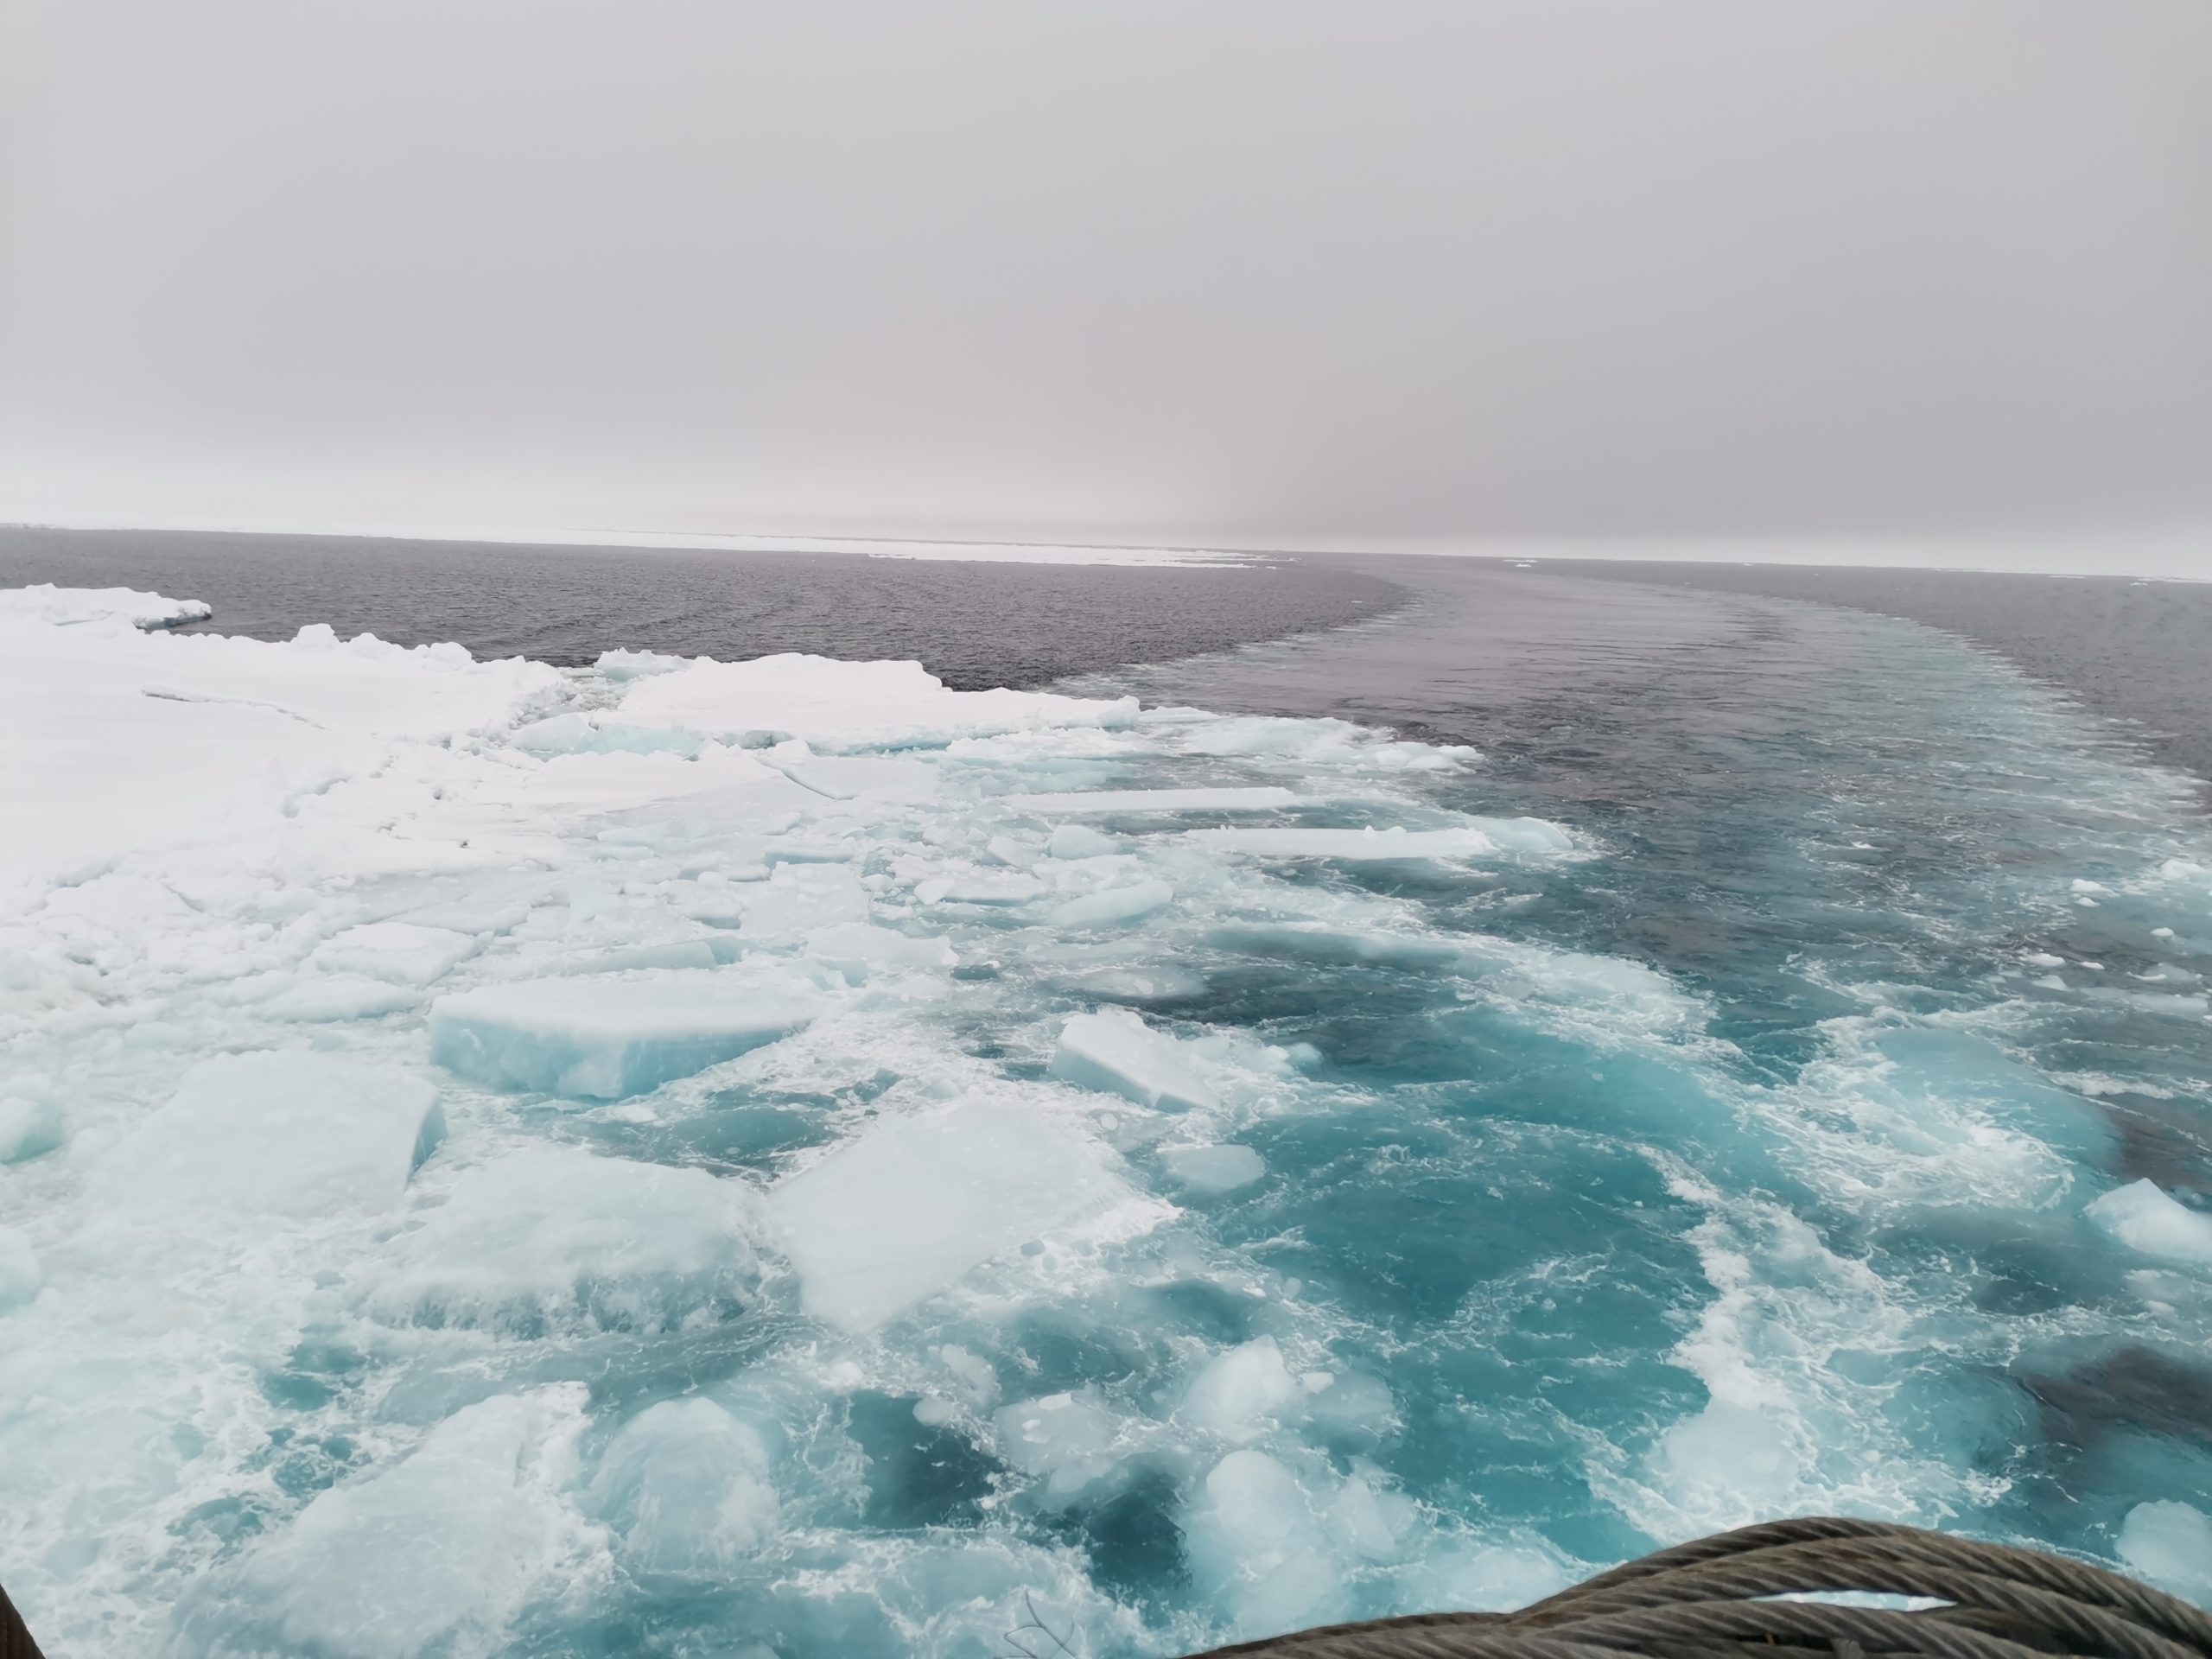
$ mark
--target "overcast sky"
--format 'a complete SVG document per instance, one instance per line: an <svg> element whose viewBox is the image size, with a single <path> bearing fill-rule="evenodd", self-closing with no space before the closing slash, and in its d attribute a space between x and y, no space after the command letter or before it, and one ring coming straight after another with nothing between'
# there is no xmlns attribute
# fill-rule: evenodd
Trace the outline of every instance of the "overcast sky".
<svg viewBox="0 0 2212 1659"><path fill-rule="evenodd" d="M312 528L576 529L1444 550L1505 537L1794 540L1918 549L1987 542L2092 550L2150 543L2212 575L2212 4L2206 0L1146 0L745 4L728 0L0 0L0 519Z"/></svg>

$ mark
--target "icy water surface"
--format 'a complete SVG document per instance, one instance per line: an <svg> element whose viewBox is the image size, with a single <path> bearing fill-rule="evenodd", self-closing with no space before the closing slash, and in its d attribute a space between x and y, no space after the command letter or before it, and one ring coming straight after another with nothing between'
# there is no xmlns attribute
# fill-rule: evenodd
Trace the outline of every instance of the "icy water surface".
<svg viewBox="0 0 2212 1659"><path fill-rule="evenodd" d="M1029 687L1069 673L1189 655L1370 618L1403 601L1404 589L1354 562L1244 561L1207 569L920 561L825 553L720 552L138 531L68 531L0 526L0 586L46 582L86 588L118 586L200 598L215 609L210 630L281 640L316 622L349 636L365 631L404 645L457 640L481 657L520 655L565 666L588 664L610 647L733 658L803 651L849 658L915 658L957 688Z"/></svg>
<svg viewBox="0 0 2212 1659"><path fill-rule="evenodd" d="M232 739L259 745L221 835L141 833L17 887L0 925L10 993L0 1360L0 1566L56 1655L1161 1655L1334 1618L1520 1601L1655 1544L1761 1516L1838 1510L2058 1546L2212 1599L2212 842L2191 787L2001 660L1915 624L1789 601L1489 572L1340 632L1065 683L1070 697L969 701L858 668L746 674L636 657L558 673L307 641L277 648L21 623L8 659L128 693L72 700L153 777L188 731L218 783Z"/></svg>

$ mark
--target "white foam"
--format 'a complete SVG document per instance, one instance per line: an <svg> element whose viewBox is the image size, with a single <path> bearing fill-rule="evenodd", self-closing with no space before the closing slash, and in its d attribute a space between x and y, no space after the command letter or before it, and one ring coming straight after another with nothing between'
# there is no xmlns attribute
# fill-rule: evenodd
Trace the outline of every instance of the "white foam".
<svg viewBox="0 0 2212 1659"><path fill-rule="evenodd" d="M457 1073L492 1085L607 1100L639 1093L731 1058L802 1027L814 1016L817 1004L798 995L764 989L756 978L732 972L647 969L617 975L561 977L483 987L437 1000L430 1017L434 1057Z"/></svg>
<svg viewBox="0 0 2212 1659"><path fill-rule="evenodd" d="M788 1256L799 1272L805 1312L846 1331L867 1331L955 1285L970 1270L1050 1234L1065 1232L1132 1204L1132 1194L1107 1164L1107 1154L1077 1131L1022 1103L984 1098L885 1122L772 1189L768 1209Z"/></svg>

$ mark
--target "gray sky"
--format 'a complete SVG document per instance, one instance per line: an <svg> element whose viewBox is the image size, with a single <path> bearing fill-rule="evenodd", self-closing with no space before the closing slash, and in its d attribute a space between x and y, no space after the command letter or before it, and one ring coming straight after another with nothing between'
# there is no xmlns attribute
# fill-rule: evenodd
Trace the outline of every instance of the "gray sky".
<svg viewBox="0 0 2212 1659"><path fill-rule="evenodd" d="M1791 539L1877 550L1995 541L2087 567L2148 561L2212 575L2212 3L2201 0L1249 0L746 4L734 0L0 0L0 519L311 528L584 529L1449 550L1497 537Z"/></svg>

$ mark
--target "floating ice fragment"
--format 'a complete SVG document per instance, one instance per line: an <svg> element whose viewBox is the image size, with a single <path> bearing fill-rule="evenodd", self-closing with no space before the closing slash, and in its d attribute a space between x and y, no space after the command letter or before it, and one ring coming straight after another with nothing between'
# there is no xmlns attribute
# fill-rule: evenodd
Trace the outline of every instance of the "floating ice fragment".
<svg viewBox="0 0 2212 1659"><path fill-rule="evenodd" d="M1303 1388L1289 1371L1274 1338L1264 1336L1221 1354L1208 1363L1188 1387L1178 1414L1179 1419L1234 1445L1247 1445L1262 1438L1279 1417L1298 1402Z"/></svg>
<svg viewBox="0 0 2212 1659"><path fill-rule="evenodd" d="M628 1422L610 1443L588 1489L592 1510L617 1531L623 1559L633 1572L677 1577L715 1579L770 1541L777 1533L779 1504L766 1448L756 1431L709 1399L696 1398L660 1402Z"/></svg>
<svg viewBox="0 0 2212 1659"><path fill-rule="evenodd" d="M807 954L856 980L876 969L948 969L957 965L959 957L948 939L942 936L913 936L861 922L848 922L821 929L806 938Z"/></svg>
<svg viewBox="0 0 2212 1659"><path fill-rule="evenodd" d="M429 1016L434 1058L461 1075L490 1085L602 1100L645 1092L781 1038L810 1021L816 1005L797 995L763 989L756 979L723 971L648 969L617 976L567 976L490 986L438 999Z"/></svg>
<svg viewBox="0 0 2212 1659"><path fill-rule="evenodd" d="M1061 904L1049 912L1049 919L1057 925L1071 928L1095 928L1110 926L1134 921L1167 906L1174 899L1174 888L1165 880L1150 880L1101 890Z"/></svg>
<svg viewBox="0 0 2212 1659"><path fill-rule="evenodd" d="M1243 1145L1229 1144L1212 1146L1163 1148L1159 1158L1167 1174L1185 1186L1205 1192L1222 1193L1238 1189L1261 1179L1266 1169L1265 1159L1256 1150Z"/></svg>
<svg viewBox="0 0 2212 1659"><path fill-rule="evenodd" d="M1006 804L1015 810L1038 813L1102 813L1130 814L1280 810L1311 799L1284 787L1269 785L1089 791L1018 794L1007 798Z"/></svg>
<svg viewBox="0 0 2212 1659"><path fill-rule="evenodd" d="M701 1306L747 1301L759 1276L753 1242L760 1230L759 1199L749 1186L698 1170L598 1155L570 1147L535 1147L518 1151L461 1178L445 1204L428 1212L423 1226L394 1240L370 1285L371 1306L387 1319L521 1330L572 1321L622 1329L666 1329Z"/></svg>
<svg viewBox="0 0 2212 1659"><path fill-rule="evenodd" d="M403 1659L429 1651L479 1650L518 1614L535 1587L582 1556L593 1535L562 1495L574 1469L574 1443L583 1425L584 1385L575 1383L481 1401L440 1423L410 1456L368 1478L320 1493L285 1529L254 1550L240 1575L240 1589L281 1652L347 1659ZM236 1653L230 1632L212 1632L205 1653Z"/></svg>
<svg viewBox="0 0 2212 1659"><path fill-rule="evenodd" d="M2137 1504L2125 1517L2117 1542L2118 1556L2133 1571L2171 1593L2212 1610L2212 1517L2190 1504L2176 1501L2157 1500Z"/></svg>
<svg viewBox="0 0 2212 1659"><path fill-rule="evenodd" d="M2212 1265L2212 1216L2186 1208L2147 1178L2104 1193L2088 1206L2083 1213L2092 1223L2123 1245L2139 1253L2183 1263Z"/></svg>
<svg viewBox="0 0 2212 1659"><path fill-rule="evenodd" d="M957 1283L971 1268L1012 1254L1040 1235L1078 1226L1126 1205L1132 1196L1084 1136L1032 1108L998 1101L977 1100L881 1123L771 1190L768 1210L801 1281L803 1306L812 1316L849 1331L867 1331Z"/></svg>
<svg viewBox="0 0 2212 1659"><path fill-rule="evenodd" d="M1047 854L1052 858L1059 860L1077 860L1110 855L1116 851L1117 844L1113 839L1083 824L1060 824L1053 831L1047 843Z"/></svg>
<svg viewBox="0 0 2212 1659"><path fill-rule="evenodd" d="M1036 877L1019 871L976 870L941 873L918 882L913 893L919 902L929 905L945 903L995 906L1019 904L1042 894L1046 889Z"/></svg>
<svg viewBox="0 0 2212 1659"><path fill-rule="evenodd" d="M1316 1505L1285 1464L1255 1450L1238 1450L1227 1454L1210 1471L1182 1521L1192 1567L1200 1583L1243 1633L1277 1632L1311 1624L1337 1607L1344 1592L1340 1567Z"/></svg>
<svg viewBox="0 0 2212 1659"><path fill-rule="evenodd" d="M99 1162L90 1178L99 1208L123 1217L181 1208L300 1217L391 1208L403 1197L410 1173L444 1134L444 1122L430 1085L395 1070L320 1053L264 1051L210 1058L193 1066L170 1099Z"/></svg>
<svg viewBox="0 0 2212 1659"><path fill-rule="evenodd" d="M1147 1106L1174 1109L1218 1106L1218 1095L1189 1066L1174 1039L1151 1030L1135 1013L1123 1009L1108 1009L1071 1017L1064 1027L1050 1066L1052 1075L1078 1085L1115 1093Z"/></svg>
<svg viewBox="0 0 2212 1659"><path fill-rule="evenodd" d="M1115 1449L1122 1432L1121 1420L1103 1404L1094 1389L1086 1389L1077 1393L1064 1392L1013 1403L1000 1409L994 1417L996 1450L1006 1462L1030 1475L1045 1478L1041 1496L1048 1503L1064 1503L1114 1471L1119 1463Z"/></svg>

